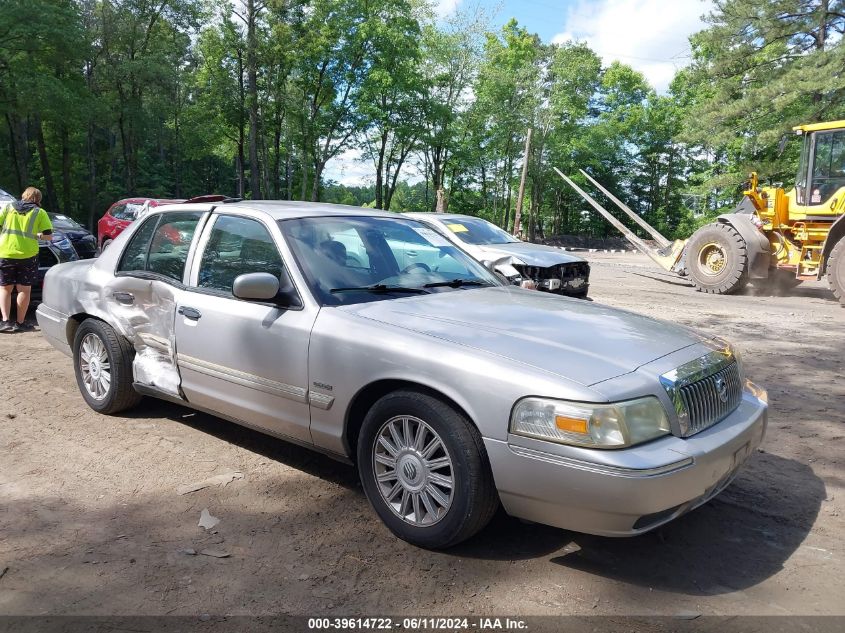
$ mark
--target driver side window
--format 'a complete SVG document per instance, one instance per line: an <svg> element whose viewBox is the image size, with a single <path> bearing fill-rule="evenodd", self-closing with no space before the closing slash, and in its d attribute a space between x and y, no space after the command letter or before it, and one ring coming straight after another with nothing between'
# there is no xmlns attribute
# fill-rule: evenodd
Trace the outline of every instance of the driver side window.
<svg viewBox="0 0 845 633"><path fill-rule="evenodd" d="M250 218L231 216L219 216L216 220L202 256L199 271L197 287L218 291L231 296L234 281L239 275L257 272L269 272L283 282L284 269L281 257L269 231L261 222Z"/></svg>

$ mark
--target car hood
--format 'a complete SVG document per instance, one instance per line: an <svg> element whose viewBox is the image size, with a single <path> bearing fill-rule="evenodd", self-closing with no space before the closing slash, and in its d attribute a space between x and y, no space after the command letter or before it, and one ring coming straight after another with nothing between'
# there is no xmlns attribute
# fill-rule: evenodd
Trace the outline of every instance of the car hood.
<svg viewBox="0 0 845 633"><path fill-rule="evenodd" d="M703 337L685 328L625 311L585 301L514 288L497 287L493 288L467 289L345 306L336 308L360 317L410 330L498 356L512 363L524 364L588 386L634 371L639 367L680 349L705 341Z"/></svg>
<svg viewBox="0 0 845 633"><path fill-rule="evenodd" d="M473 245L477 249L483 253L485 258L493 260L509 256L514 257L524 264L529 266L548 267L566 263L583 262L582 258L567 253L559 248L526 242L515 242L511 243L486 245Z"/></svg>

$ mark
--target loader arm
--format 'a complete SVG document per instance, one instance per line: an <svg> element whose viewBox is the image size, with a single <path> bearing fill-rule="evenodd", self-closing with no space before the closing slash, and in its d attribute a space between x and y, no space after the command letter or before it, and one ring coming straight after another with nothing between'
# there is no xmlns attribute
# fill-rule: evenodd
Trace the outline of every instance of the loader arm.
<svg viewBox="0 0 845 633"><path fill-rule="evenodd" d="M626 205L586 172L585 170L579 168L579 172L583 175L612 201L635 222L648 232L661 248L665 248L670 246L671 242L649 224L640 216L634 212Z"/></svg>
<svg viewBox="0 0 845 633"><path fill-rule="evenodd" d="M677 240L670 244L664 249L660 250L654 249L636 235L568 177L555 167L554 171L597 211L627 239L631 244L665 270L676 272L684 251L685 241Z"/></svg>

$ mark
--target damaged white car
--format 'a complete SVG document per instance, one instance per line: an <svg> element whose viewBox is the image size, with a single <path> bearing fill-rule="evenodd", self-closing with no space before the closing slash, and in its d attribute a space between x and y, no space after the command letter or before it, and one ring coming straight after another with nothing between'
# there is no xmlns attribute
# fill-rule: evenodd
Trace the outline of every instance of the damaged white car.
<svg viewBox="0 0 845 633"><path fill-rule="evenodd" d="M73 359L79 390L94 410L111 415L137 404L143 394L180 403L357 464L365 493L383 522L400 538L425 547L448 547L470 537L486 525L500 504L514 517L611 537L646 532L708 501L726 487L764 437L767 409L764 392L747 381L733 347L675 325L599 305L509 286L439 233L410 218L377 211L314 203L246 202L173 205L154 210L123 232L100 258L58 265L49 271L37 317L45 338ZM426 263L407 258L410 243L437 253Z"/></svg>
<svg viewBox="0 0 845 633"><path fill-rule="evenodd" d="M461 214L412 212L403 214L432 227L441 232L452 242L481 262L491 262L495 264L495 269L514 285L573 297L586 298L589 288L590 265L586 260L556 247L522 241L485 219Z"/></svg>

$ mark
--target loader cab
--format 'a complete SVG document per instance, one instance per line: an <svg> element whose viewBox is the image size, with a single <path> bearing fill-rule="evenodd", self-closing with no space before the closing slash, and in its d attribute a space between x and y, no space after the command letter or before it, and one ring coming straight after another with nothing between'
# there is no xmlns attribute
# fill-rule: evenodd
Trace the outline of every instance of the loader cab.
<svg viewBox="0 0 845 633"><path fill-rule="evenodd" d="M795 188L796 201L799 206L814 207L813 212L820 215L835 212L839 201L835 199L837 193L845 187L845 120L828 123L805 125L794 128L797 133L803 135L803 144Z"/></svg>

